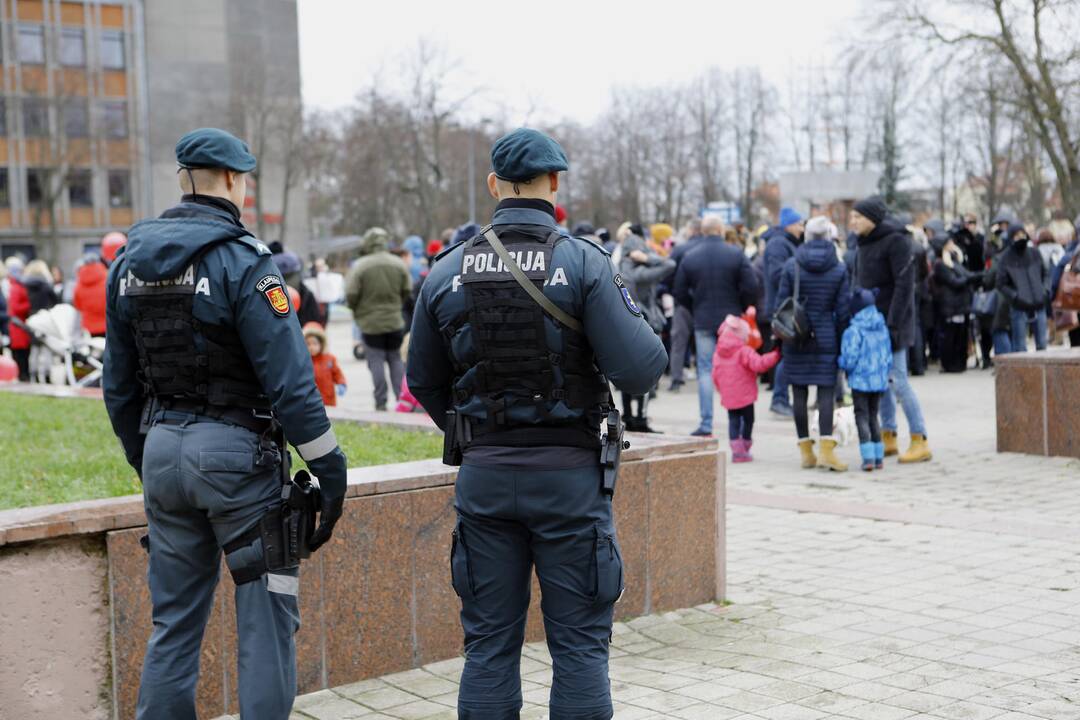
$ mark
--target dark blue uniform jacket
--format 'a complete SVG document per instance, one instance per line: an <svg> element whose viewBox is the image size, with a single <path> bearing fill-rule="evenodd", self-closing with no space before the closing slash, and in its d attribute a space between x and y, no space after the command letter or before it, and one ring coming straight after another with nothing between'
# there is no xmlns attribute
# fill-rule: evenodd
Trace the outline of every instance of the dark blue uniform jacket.
<svg viewBox="0 0 1080 720"><path fill-rule="evenodd" d="M545 295L563 310L582 321L599 369L619 390L634 394L645 394L655 385L668 361L662 343L642 317L635 301L622 291L608 253L599 246L584 239L572 237L560 230L567 239L559 243L554 251L543 290ZM465 309L465 291L460 282L465 242L450 249L438 258L424 283L413 319L407 367L407 385L438 425L444 427L446 411L450 408L454 372L443 332ZM557 224L542 202L514 200L501 202L491 221L498 235L518 227L534 233L555 231ZM561 325L545 315L548 344L557 353L563 348ZM548 410L558 419L583 415L559 403ZM482 410L473 411L467 402L465 414L482 416ZM533 407L521 411L537 413Z"/></svg>
<svg viewBox="0 0 1080 720"><path fill-rule="evenodd" d="M283 284L268 248L241 225L229 202L199 196L198 201L183 202L156 219L139 222L131 228L126 246L110 268L107 293L107 335L103 383L106 405L114 428L133 467L141 472L144 436L139 433L140 417L146 398L136 375L139 365L132 327L133 300L124 294L130 284L154 282L194 283L193 315L199 322L235 328L263 389L270 400L290 442L309 463L315 476L330 462L334 467L333 477L344 479L344 457L338 447L315 383L311 360L298 322L291 307L285 315L275 311L268 296L256 287L269 276ZM332 496L339 488L322 486Z"/></svg>

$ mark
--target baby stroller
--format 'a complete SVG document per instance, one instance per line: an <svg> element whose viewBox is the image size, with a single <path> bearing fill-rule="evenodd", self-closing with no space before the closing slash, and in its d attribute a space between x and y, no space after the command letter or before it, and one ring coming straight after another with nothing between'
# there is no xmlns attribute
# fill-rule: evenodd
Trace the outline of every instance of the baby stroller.
<svg viewBox="0 0 1080 720"><path fill-rule="evenodd" d="M31 350L30 367L32 379L42 383L65 384L81 387L94 387L99 385L102 373L105 339L91 337L80 327L78 311L70 304L58 304L51 308L36 312L24 322L13 317L10 321L26 331L31 337Z"/></svg>

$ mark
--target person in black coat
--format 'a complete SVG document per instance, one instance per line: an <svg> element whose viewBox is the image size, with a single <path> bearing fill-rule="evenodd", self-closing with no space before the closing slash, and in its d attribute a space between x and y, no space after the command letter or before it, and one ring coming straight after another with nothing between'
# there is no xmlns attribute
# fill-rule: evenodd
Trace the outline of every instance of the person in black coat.
<svg viewBox="0 0 1080 720"><path fill-rule="evenodd" d="M914 290L915 270L911 236L904 226L887 216L887 208L881 197L873 196L854 203L849 224L858 236L857 286L864 289L879 289L875 304L885 317L893 348L893 366L890 372L890 388L881 400L881 427L886 456L898 454L897 437L896 398L900 400L911 431L911 448L900 457L901 462L919 462L931 460L932 455L927 443L926 428L919 401L908 379L908 349L914 344L915 316Z"/></svg>
<svg viewBox="0 0 1080 720"><path fill-rule="evenodd" d="M966 371L973 292L972 287L981 281L981 274L972 273L963 265L964 253L958 246L955 236L950 235L933 267L933 278L938 294L943 325L941 355L942 371L956 373Z"/></svg>
<svg viewBox="0 0 1080 720"><path fill-rule="evenodd" d="M1046 306L1049 299L1049 272L1038 250L1030 245L1028 233L1022 224L1014 222L1010 224L1007 237L1009 247L1002 252L998 270L997 287L1008 300L1011 308L1011 352L1025 352L1027 348L1027 336L1030 327L1034 329L1037 350L1045 350L1047 343L1047 325Z"/></svg>
<svg viewBox="0 0 1080 720"><path fill-rule="evenodd" d="M691 434L697 436L711 436L713 415L713 390L711 378L712 358L716 345L719 326L728 315L741 315L745 309L753 303L757 294L756 281L749 262L740 248L724 243L724 223L717 217L711 216L704 219L702 225L703 239L683 257L676 272L673 290L675 301L691 309L696 352L697 378L700 412L700 424Z"/></svg>
<svg viewBox="0 0 1080 720"><path fill-rule="evenodd" d="M778 304L778 295L783 269L802 241L804 232L804 219L798 212L788 206L780 210L778 224L763 234L765 245L762 254L762 273L764 280L765 301L761 321L763 332L763 350L770 351L775 347L771 331L770 322ZM771 412L782 417L791 417L793 412L789 397L788 382L785 364L782 359L773 372L773 398L770 405Z"/></svg>
<svg viewBox="0 0 1080 720"><path fill-rule="evenodd" d="M777 296L777 307L794 294L796 273L799 273L799 301L806 312L813 336L802 344L784 342L783 350L788 380L792 386L794 418L804 467L822 467L844 472L847 468L835 455L836 440L832 437L834 400L834 388L837 378L841 338L850 318L850 289L847 270L838 257L837 250L829 235L829 220L819 215L806 224L806 240L784 266ZM808 409L807 402L810 385L816 385L821 439L821 455L811 464L813 442L809 436Z"/></svg>

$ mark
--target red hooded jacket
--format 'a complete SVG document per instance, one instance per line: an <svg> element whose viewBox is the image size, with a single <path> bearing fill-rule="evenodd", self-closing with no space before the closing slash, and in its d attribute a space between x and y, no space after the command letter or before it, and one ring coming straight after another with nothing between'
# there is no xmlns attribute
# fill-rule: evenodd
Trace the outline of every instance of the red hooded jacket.
<svg viewBox="0 0 1080 720"><path fill-rule="evenodd" d="M73 305L81 314L83 328L92 335L104 335L106 330L106 296L107 270L103 263L97 262L89 262L79 268L73 295Z"/></svg>
<svg viewBox="0 0 1080 720"><path fill-rule="evenodd" d="M29 295L21 282L12 277L9 284L8 310L10 317L25 321L30 314L31 306ZM10 345L13 350L23 350L30 347L30 335L13 323L9 323L9 330Z"/></svg>

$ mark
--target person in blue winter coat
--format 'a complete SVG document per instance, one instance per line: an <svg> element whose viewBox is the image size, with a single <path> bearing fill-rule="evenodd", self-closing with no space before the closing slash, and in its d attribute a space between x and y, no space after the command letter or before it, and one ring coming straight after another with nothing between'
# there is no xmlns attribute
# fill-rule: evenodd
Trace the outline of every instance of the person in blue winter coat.
<svg viewBox="0 0 1080 720"><path fill-rule="evenodd" d="M803 468L819 467L841 472L848 468L835 455L836 440L832 437L837 365L841 334L849 321L849 282L847 272L830 237L830 224L827 218L820 216L811 219L806 226L806 241L785 264L777 297L777 308L794 293L796 273L799 273L799 301L805 310L813 335L802 344L786 343L783 352L787 378L792 387L794 415ZM815 456L809 433L807 404L810 385L817 386L821 448L820 457Z"/></svg>
<svg viewBox="0 0 1080 720"><path fill-rule="evenodd" d="M415 235L411 235L404 240L402 247L410 253L409 270L412 281L414 284L418 282L422 273L426 270L428 265L425 253L425 249L423 239L419 236Z"/></svg>
<svg viewBox="0 0 1080 720"><path fill-rule="evenodd" d="M888 376L892 366L892 346L885 318L875 305L877 293L866 289L856 289L850 301L851 322L843 334L839 365L847 374L853 397L855 418L858 431L863 471L883 469L884 451L879 418L880 400L888 385Z"/></svg>

